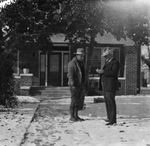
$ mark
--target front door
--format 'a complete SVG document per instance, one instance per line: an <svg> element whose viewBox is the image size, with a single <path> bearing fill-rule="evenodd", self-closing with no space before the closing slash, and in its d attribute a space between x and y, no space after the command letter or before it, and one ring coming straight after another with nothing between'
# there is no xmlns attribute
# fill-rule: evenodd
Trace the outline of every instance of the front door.
<svg viewBox="0 0 150 146"><path fill-rule="evenodd" d="M48 86L67 86L67 72L69 57L69 53L67 52L63 52L63 51L61 52L54 52L48 55L48 68L47 72L48 78L47 77L48 81Z"/></svg>
<svg viewBox="0 0 150 146"><path fill-rule="evenodd" d="M61 86L61 53L52 53L54 54L50 54L48 60L48 85L55 86Z"/></svg>

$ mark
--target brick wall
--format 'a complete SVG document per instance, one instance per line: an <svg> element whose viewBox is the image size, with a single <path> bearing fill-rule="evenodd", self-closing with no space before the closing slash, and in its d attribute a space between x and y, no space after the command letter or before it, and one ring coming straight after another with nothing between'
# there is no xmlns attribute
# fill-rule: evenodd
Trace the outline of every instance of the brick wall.
<svg viewBox="0 0 150 146"><path fill-rule="evenodd" d="M14 75L14 79L15 83L14 93L17 95L29 95L30 89L33 84L33 74L20 74L20 76L18 75Z"/></svg>
<svg viewBox="0 0 150 146"><path fill-rule="evenodd" d="M33 75L33 85L35 85L39 86L39 80L38 73L39 69L38 71L39 67L39 57L38 50L35 50L33 47L32 49L28 50L30 49L21 50L20 53L20 61L19 63L20 73L23 73L23 68L29 68L29 73L32 73Z"/></svg>
<svg viewBox="0 0 150 146"><path fill-rule="evenodd" d="M20 74L20 78L21 76L20 81L20 86L30 86L31 88L33 81L32 82L33 76L33 74Z"/></svg>
<svg viewBox="0 0 150 146"><path fill-rule="evenodd" d="M20 95L20 76L16 75L14 75L14 83L15 81L14 90L14 94L16 95Z"/></svg>
<svg viewBox="0 0 150 146"><path fill-rule="evenodd" d="M125 74L126 79L125 83L126 89L126 95L132 95L137 94L137 49L133 46L125 46L126 54L125 66L126 68L126 76Z"/></svg>
<svg viewBox="0 0 150 146"><path fill-rule="evenodd" d="M116 96L117 95L133 95L137 94L137 51L136 47L132 46L125 46L125 73L124 78L119 78L119 80L121 83L121 87L118 92L117 90ZM98 80L94 80L94 79L90 81L91 93L94 94L92 93L101 94L102 96L102 92L100 91L98 91Z"/></svg>

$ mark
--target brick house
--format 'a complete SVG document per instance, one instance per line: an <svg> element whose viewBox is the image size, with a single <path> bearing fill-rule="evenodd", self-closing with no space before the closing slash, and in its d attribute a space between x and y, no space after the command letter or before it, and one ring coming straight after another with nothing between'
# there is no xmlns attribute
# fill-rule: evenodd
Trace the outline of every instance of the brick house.
<svg viewBox="0 0 150 146"><path fill-rule="evenodd" d="M18 60L16 64L16 67L14 67L15 72L14 75L16 83L16 88L18 88L18 91L21 91L21 94L26 94L31 87L36 87L43 86L41 87L54 86L58 86L62 87L67 86L67 65L69 61L74 55L75 50L76 52L76 47L82 47L80 46L71 45L67 42L64 42L64 34L57 34L59 35L54 35L51 39L53 43L53 46L50 45L52 52L48 51L42 52L38 46L33 45L23 49L17 53ZM98 43L94 47L93 57L92 58L92 62L89 79L89 84L91 88L96 89L98 88L98 82L99 78L95 71L96 68L102 66L104 62L103 58L101 56L101 52L104 47L110 47L115 49L114 56L120 61L121 67L119 75L119 81L121 82L121 86L120 91L116 94L125 95L132 95L137 94L137 59L138 61L137 54L137 50L134 46L134 42L128 39L126 41L122 40L118 41L110 34L105 34L103 37L97 36L95 40ZM30 73L23 73L23 68L28 68ZM81 46L87 49L89 49L85 46Z"/></svg>

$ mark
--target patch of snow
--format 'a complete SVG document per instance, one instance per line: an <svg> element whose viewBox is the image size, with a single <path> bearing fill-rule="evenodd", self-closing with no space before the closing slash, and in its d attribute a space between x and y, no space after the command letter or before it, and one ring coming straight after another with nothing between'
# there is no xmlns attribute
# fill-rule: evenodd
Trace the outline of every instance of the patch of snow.
<svg viewBox="0 0 150 146"><path fill-rule="evenodd" d="M28 102L35 103L39 103L40 101L35 98L34 98L30 96L16 96L16 98L17 98L19 102Z"/></svg>

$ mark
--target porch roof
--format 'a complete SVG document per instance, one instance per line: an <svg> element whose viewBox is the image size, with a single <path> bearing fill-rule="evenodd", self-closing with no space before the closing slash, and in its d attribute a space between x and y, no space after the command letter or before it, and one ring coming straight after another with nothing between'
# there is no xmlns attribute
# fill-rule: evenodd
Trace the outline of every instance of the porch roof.
<svg viewBox="0 0 150 146"><path fill-rule="evenodd" d="M96 42L102 44L120 44L129 45L133 45L135 44L131 39L127 38L126 40L122 39L120 41L116 41L118 40L114 38L112 34L108 33L105 33L104 36L100 36L99 33L95 39ZM52 42L55 43L68 43L68 39L66 42L65 39L65 35L63 34L55 34L57 35L53 35L51 38Z"/></svg>

